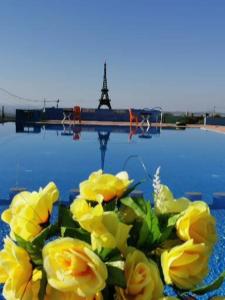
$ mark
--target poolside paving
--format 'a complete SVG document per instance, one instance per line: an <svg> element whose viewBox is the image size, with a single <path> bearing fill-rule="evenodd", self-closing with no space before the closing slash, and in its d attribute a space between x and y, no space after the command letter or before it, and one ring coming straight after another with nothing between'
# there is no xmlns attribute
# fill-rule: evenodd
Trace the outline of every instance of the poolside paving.
<svg viewBox="0 0 225 300"><path fill-rule="evenodd" d="M225 134L225 126L208 125L207 125L203 127L201 127L201 129L214 132L221 133Z"/></svg>

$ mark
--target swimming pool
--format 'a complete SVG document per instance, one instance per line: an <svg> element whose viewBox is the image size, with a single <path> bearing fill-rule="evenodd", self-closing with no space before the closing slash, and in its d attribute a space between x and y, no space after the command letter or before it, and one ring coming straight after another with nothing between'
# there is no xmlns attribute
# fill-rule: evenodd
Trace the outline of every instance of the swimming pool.
<svg viewBox="0 0 225 300"><path fill-rule="evenodd" d="M131 158L137 156L142 159L150 175L153 175L157 167L161 165L161 176L163 183L168 184L177 197L187 192L202 192L204 198L207 202L211 201L213 192L225 192L225 135L204 131L197 129L176 130L151 128L147 133L141 130L131 132L128 127L95 127L91 126L79 127L48 126L44 127L39 126L29 128L16 126L12 123L0 125L0 198L8 198L9 188L16 186L24 187L30 189L37 189L52 180L57 184L61 192L61 199L67 200L70 189L78 187L79 182L87 177L90 172L103 168L103 159L105 172L116 173L122 169L128 157L130 157L125 167L133 179L138 180L145 178L145 173L138 158ZM141 187L147 196L151 197L152 190L151 183L148 179Z"/></svg>
<svg viewBox="0 0 225 300"><path fill-rule="evenodd" d="M161 180L170 187L178 198L188 191L197 191L202 192L206 201L211 202L213 192L225 191L225 136L196 129L177 130L152 128L148 131L140 129L131 131L126 127L108 127L78 126L74 127L48 126L23 127L11 123L0 126L0 199L8 199L9 188L17 186L24 187L30 190L37 190L40 186L44 186L51 180L55 181L61 192L61 199L67 201L70 189L78 187L80 181L86 179L90 172L104 167L105 172L117 173L125 166L131 177L137 181L147 176L141 164L140 159L144 162L149 174L153 175L157 167L161 165ZM225 248L225 222L223 222L225 210L214 210L213 213L217 220L217 227L219 239L211 260L211 272L206 281L214 280L225 268L224 254ZM146 195L151 198L152 188L149 178L141 187ZM6 226L0 220L0 241L7 232ZM219 295L225 294L225 283L218 292L212 294ZM4 201L0 200L0 214L6 207ZM208 300L208 295L198 298Z"/></svg>

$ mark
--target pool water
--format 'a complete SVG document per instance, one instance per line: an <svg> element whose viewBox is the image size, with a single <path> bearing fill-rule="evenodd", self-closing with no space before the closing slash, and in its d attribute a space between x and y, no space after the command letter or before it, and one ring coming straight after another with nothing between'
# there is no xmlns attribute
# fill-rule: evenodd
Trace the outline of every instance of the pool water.
<svg viewBox="0 0 225 300"><path fill-rule="evenodd" d="M140 162L141 159L152 177L157 167L161 165L161 180L171 188L177 197L182 195L186 192L202 192L207 203L211 201L213 192L225 192L225 135L209 132L198 129L174 130L165 129L163 130L152 128L146 133L140 129L136 132L133 128L133 136L129 128L113 127L69 127L55 126L30 128L22 127L22 129L11 122L10 124L0 125L0 198L8 198L9 189L16 186L23 187L33 190L45 185L52 180L56 183L60 190L62 199L67 201L70 189L78 187L80 181L85 180L90 173L103 167L103 160L105 172L117 173L122 170L125 164L125 168L129 173L130 177L137 181L147 177ZM141 187L147 196L151 198L152 192L152 182L148 179Z"/></svg>
<svg viewBox="0 0 225 300"><path fill-rule="evenodd" d="M150 128L146 133L146 129L131 130L126 127L107 127L79 126L68 127L59 126L33 127L19 126L9 122L9 124L0 125L0 199L8 199L10 188L17 186L26 188L30 190L36 190L45 185L50 181L54 181L60 190L62 200L67 201L70 189L77 188L82 180L86 179L91 172L104 168L104 172L116 173L125 168L129 173L130 177L137 181L146 178L146 182L142 184L140 188L148 198L152 199L152 184L150 178L154 173L157 167L161 165L161 179L163 183L168 185L177 197L182 196L187 192L202 192L205 201L211 204L213 192L225 192L225 136L221 134L203 131L199 129L178 130ZM217 220L217 227L219 239L210 263L210 273L207 279L208 282L216 278L225 268L224 254L225 250L225 224L224 220L225 210L214 210L213 213ZM0 220L0 246L2 247L2 239L7 232L7 228ZM219 290L211 295L225 295L225 283ZM0 200L0 214L6 207L6 200ZM209 299L209 295L198 298L204 300ZM146 166L147 173L144 169L142 163Z"/></svg>

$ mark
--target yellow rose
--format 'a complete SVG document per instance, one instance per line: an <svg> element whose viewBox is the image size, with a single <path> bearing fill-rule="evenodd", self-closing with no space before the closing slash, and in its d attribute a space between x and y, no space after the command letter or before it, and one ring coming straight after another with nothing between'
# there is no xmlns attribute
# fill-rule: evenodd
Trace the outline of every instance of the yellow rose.
<svg viewBox="0 0 225 300"><path fill-rule="evenodd" d="M84 297L79 296L76 294L72 292L62 292L53 288L49 285L47 285L46 291L45 295L44 300L103 300L102 294L101 293L97 293L96 295ZM40 281L42 276L42 272L34 269L33 273L32 280L30 280L23 295L21 300L39 300L38 294L40 289Z"/></svg>
<svg viewBox="0 0 225 300"><path fill-rule="evenodd" d="M32 279L28 284L25 292L22 298L22 300L39 300L39 299L38 295L40 287L40 281L33 282Z"/></svg>
<svg viewBox="0 0 225 300"><path fill-rule="evenodd" d="M92 296L82 297L72 292L62 292L53 288L49 285L47 285L46 291L45 295L44 300L103 300L102 294L100 292L95 295ZM22 300L39 300L38 294L40 289L40 281L42 277L42 272L36 269L33 272L32 280L30 280L23 295Z"/></svg>
<svg viewBox="0 0 225 300"><path fill-rule="evenodd" d="M32 276L32 267L29 256L26 251L22 248L16 245L10 238L6 237L4 240L4 249L0 251L0 283L4 284L3 292L3 296L8 300L22 299L25 292L27 286Z"/></svg>
<svg viewBox="0 0 225 300"><path fill-rule="evenodd" d="M201 282L208 272L208 267L209 249L204 243L198 244L194 244L194 240L189 240L183 244L175 247L167 251L164 251L161 257L161 263L163 271L165 282L168 284L174 284L178 287L182 289L190 289L194 287Z"/></svg>
<svg viewBox="0 0 225 300"><path fill-rule="evenodd" d="M9 209L5 210L2 214L2 220L10 225L11 231L10 236L15 239L14 233L19 236L28 241L30 241L39 234L42 230L44 225L48 222L52 209L54 202L59 198L59 192L56 186L53 182L51 182L42 190L41 188L39 192L22 192L16 195L13 199Z"/></svg>
<svg viewBox="0 0 225 300"><path fill-rule="evenodd" d="M92 232L94 229L99 227L102 223L102 217L104 212L103 208L101 204L98 204L94 207L91 206L86 200L81 198L76 198L73 202L70 207L70 209L72 213L73 219L78 222L79 222L80 226L89 232Z"/></svg>
<svg viewBox="0 0 225 300"><path fill-rule="evenodd" d="M138 218L136 212L135 214L134 210L127 206L123 205L120 208L118 214L119 212L119 217L124 223L129 224L133 224L136 219Z"/></svg>
<svg viewBox="0 0 225 300"><path fill-rule="evenodd" d="M106 283L105 282L107 278L107 269L105 265L95 253L90 249L90 245L80 240L69 238L61 238L48 243L43 249L43 262L44 268L47 274L49 285L58 290L64 292L72 292L82 297L92 296L104 289Z"/></svg>
<svg viewBox="0 0 225 300"><path fill-rule="evenodd" d="M155 206L155 210L157 214L175 213L179 213L186 209L189 205L190 201L186 198L183 197L178 199L175 199L172 193L169 188L165 185L161 185L161 186L160 190L158 194L154 196Z"/></svg>
<svg viewBox="0 0 225 300"><path fill-rule="evenodd" d="M102 198L105 202L112 200L113 198L120 197L125 192L132 181L130 180L129 179L128 174L125 172L121 172L119 173L115 176L111 174L103 174L102 170L98 170L100 171L94 172L89 176L88 180L86 180L80 183L80 193L81 197L87 200L90 200L97 201Z"/></svg>
<svg viewBox="0 0 225 300"><path fill-rule="evenodd" d="M92 232L91 237L93 249L99 249L102 247L109 248L113 248L117 247L120 251L124 253L126 249L127 245L127 240L129 236L129 232L132 226L131 225L127 225L121 222L120 221L116 213L112 212L108 211L110 212L104 212L102 219L102 226L101 226Z"/></svg>
<svg viewBox="0 0 225 300"><path fill-rule="evenodd" d="M46 291L46 295L44 299L45 300L103 300L102 294L100 293L95 294L97 295L84 297L79 296L76 294L72 292L62 292L57 290L53 288L49 285L48 284Z"/></svg>
<svg viewBox="0 0 225 300"><path fill-rule="evenodd" d="M211 216L209 208L207 204L201 201L197 201L192 203L185 211L183 215L179 218L176 224L177 234L180 239L184 241L191 239L196 243L205 243L211 247L216 241L217 237L216 238L215 220L213 216Z"/></svg>
<svg viewBox="0 0 225 300"><path fill-rule="evenodd" d="M40 281L42 277L42 273L40 270L36 269L34 269L32 276L32 277L27 285L26 289L23 295L22 300L39 300L38 294L40 289Z"/></svg>
<svg viewBox="0 0 225 300"><path fill-rule="evenodd" d="M125 265L125 274L127 285L126 289L116 288L117 296L117 300L154 300L158 299L163 296L163 284L161 280L158 268L155 262L148 260L146 256L141 251L137 250L133 250L127 254Z"/></svg>
<svg viewBox="0 0 225 300"><path fill-rule="evenodd" d="M121 223L116 213L111 211L105 213L101 204L97 204L95 207L91 207L86 200L79 198L75 199L70 208L74 219L79 223L81 227L91 233L92 249L99 249L103 247L108 248L113 248L117 247L123 252L125 251L130 230L132 226Z"/></svg>

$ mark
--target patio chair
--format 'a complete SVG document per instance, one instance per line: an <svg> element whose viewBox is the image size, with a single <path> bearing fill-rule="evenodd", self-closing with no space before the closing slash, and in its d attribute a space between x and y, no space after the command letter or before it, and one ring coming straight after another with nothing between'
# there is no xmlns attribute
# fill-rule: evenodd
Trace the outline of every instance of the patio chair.
<svg viewBox="0 0 225 300"><path fill-rule="evenodd" d="M81 110L80 106L74 106L73 111L73 119L75 123L76 120L80 122L78 123L81 123Z"/></svg>
<svg viewBox="0 0 225 300"><path fill-rule="evenodd" d="M138 115L137 115L134 113L133 113L132 109L129 109L129 116L130 122L130 126L132 126L132 123L135 122L137 127L138 125Z"/></svg>

